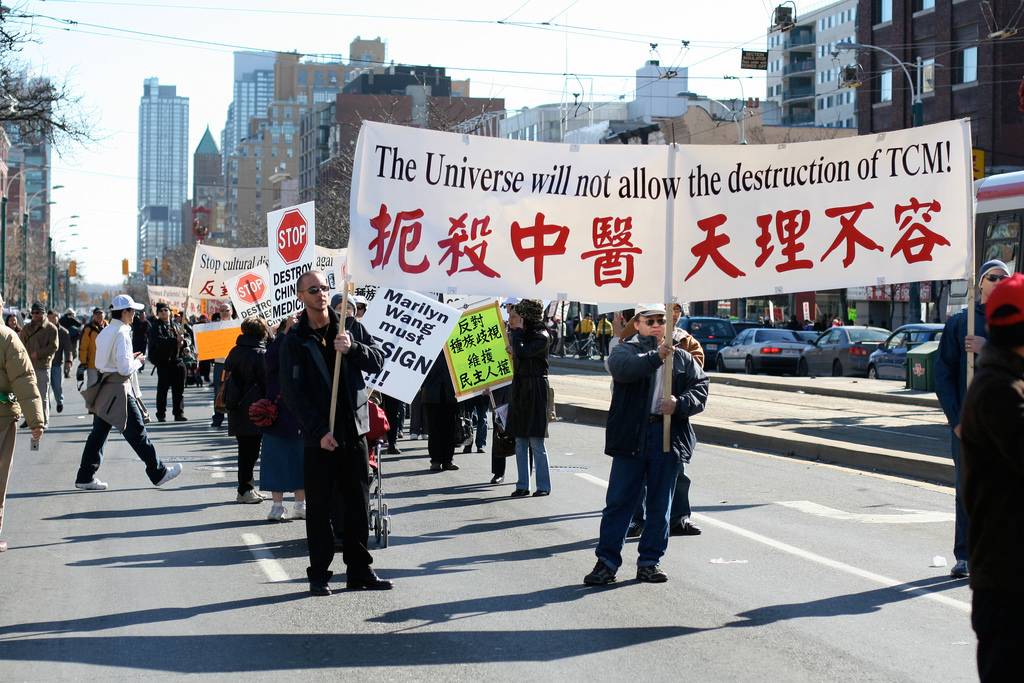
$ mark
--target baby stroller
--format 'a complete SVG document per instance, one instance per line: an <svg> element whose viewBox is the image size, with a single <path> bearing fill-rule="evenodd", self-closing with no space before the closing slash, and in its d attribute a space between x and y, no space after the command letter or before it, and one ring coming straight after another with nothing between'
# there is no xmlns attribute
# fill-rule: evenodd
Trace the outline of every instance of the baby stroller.
<svg viewBox="0 0 1024 683"><path fill-rule="evenodd" d="M387 449L387 433L390 427L384 409L376 402L371 399L368 403L370 428L366 436L369 452L370 484L368 513L369 527L373 532L378 547L388 547L391 524L388 506L384 499L384 492L382 472L382 457Z"/></svg>

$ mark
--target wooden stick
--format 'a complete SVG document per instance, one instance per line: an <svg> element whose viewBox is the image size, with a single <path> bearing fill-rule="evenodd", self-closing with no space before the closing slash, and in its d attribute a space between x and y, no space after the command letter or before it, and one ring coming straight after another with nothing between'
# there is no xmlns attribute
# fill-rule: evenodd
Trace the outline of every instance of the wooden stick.
<svg viewBox="0 0 1024 683"><path fill-rule="evenodd" d="M335 415L338 398L340 371L342 360L342 355L340 351L336 351L335 365L333 375L332 393L330 406L329 421L331 434L334 435L335 423ZM347 275L343 282L342 307L342 311L340 325L340 332L345 332L348 314L347 309L350 285L351 284Z"/></svg>
<svg viewBox="0 0 1024 683"><path fill-rule="evenodd" d="M967 336L973 336L975 333L975 318L976 294L977 286L973 284L969 283L967 301L967 328L966 332ZM975 367L975 353L964 350L967 354L966 375L966 383L965 390L972 383ZM977 277L973 264L970 270L970 275L973 279Z"/></svg>
<svg viewBox="0 0 1024 683"><path fill-rule="evenodd" d="M674 367L674 350L664 359L663 370L662 399L666 401L670 399L672 394L672 374ZM672 302L667 302L666 308L663 343L672 346L672 330L674 326L672 322L673 314ZM663 453L671 453L671 415L663 415Z"/></svg>

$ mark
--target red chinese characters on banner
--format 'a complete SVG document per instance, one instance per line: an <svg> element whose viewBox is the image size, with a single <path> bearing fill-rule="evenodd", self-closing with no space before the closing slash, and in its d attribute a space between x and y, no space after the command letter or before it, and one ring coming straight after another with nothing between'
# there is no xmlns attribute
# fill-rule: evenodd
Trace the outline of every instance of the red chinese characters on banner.
<svg viewBox="0 0 1024 683"><path fill-rule="evenodd" d="M485 264L488 245L486 238L492 234L489 227L490 217L474 218L469 228L465 225L469 213L464 213L457 217L449 217L450 227L448 233L448 238L438 241L438 246L446 250L437 264L441 265L448 258L451 262L446 274L450 276L457 272L478 272L490 278L499 278L500 274ZM459 267L463 257L470 262L464 267Z"/></svg>
<svg viewBox="0 0 1024 683"><path fill-rule="evenodd" d="M376 231L374 238L370 241L369 248L374 254L370 262L371 268L382 267L390 263L397 242L399 246L398 263L403 272L414 274L425 272L430 265L425 255L419 263L411 264L406 257L417 248L421 238L422 225L419 220L424 214L421 208L410 211L399 211L393 218L388 213L386 205L382 203L378 215L370 220L370 224Z"/></svg>
<svg viewBox="0 0 1024 683"><path fill-rule="evenodd" d="M510 232L513 251L516 257L521 261L533 259L533 264L535 284L539 284L543 277L544 258L548 256L559 256L565 254L569 230L567 226L545 223L544 213L538 212L535 217L534 225L528 226L521 226L517 220L512 223ZM549 237L554 239L548 242Z"/></svg>
<svg viewBox="0 0 1024 683"><path fill-rule="evenodd" d="M224 297L228 297L228 291L226 285L222 282L220 287L221 291L220 294L214 293L214 280L207 280L200 290L200 296L203 297L219 298Z"/></svg>
<svg viewBox="0 0 1024 683"><path fill-rule="evenodd" d="M632 217L597 217L593 219L592 239L595 249L581 254L582 259L594 258L594 275L595 285L600 287L610 284L617 284L628 288L634 280L634 258L636 254L642 254L642 250L632 244Z"/></svg>
<svg viewBox="0 0 1024 683"><path fill-rule="evenodd" d="M846 251L843 261L844 268L848 268L856 259L856 244L871 250L884 251L884 248L858 230L856 224L861 215L865 210L873 208L873 203L865 202L861 204L830 208L825 211L826 216L830 218L839 218L840 224L840 231L832 244L821 257L821 262L842 243L846 242Z"/></svg>
<svg viewBox="0 0 1024 683"><path fill-rule="evenodd" d="M810 259L796 259L797 255L807 247L799 240L810 228L810 213L807 209L786 211L776 211L774 215L775 232L778 242L782 245L781 254L787 259L774 267L778 273L799 269L808 269L814 267ZM771 213L757 216L756 221L760 229L760 234L755 242L762 251L755 261L755 266L760 268L774 251L771 228L773 222Z"/></svg>
<svg viewBox="0 0 1024 683"><path fill-rule="evenodd" d="M941 211L941 203L937 200L924 203L912 196L907 205L895 205L894 216L902 234L889 256L894 257L898 251L902 253L908 264L933 260L932 252L937 245L950 246L949 240L936 232L926 227L924 223L931 223L932 213Z"/></svg>
<svg viewBox="0 0 1024 683"><path fill-rule="evenodd" d="M691 252L699 260L683 280L687 281L701 269L710 257L715 265L724 273L730 277L735 278L746 275L721 254L720 249L730 243L730 238L724 234L717 234L717 229L725 223L727 219L725 214L717 214L697 221L698 227L707 234L705 239L692 247Z"/></svg>

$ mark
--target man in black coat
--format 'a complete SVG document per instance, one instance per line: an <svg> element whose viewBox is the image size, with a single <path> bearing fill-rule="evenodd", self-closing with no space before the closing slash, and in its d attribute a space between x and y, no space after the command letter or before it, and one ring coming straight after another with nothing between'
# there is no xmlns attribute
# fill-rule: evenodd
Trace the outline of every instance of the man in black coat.
<svg viewBox="0 0 1024 683"><path fill-rule="evenodd" d="M973 592L972 624L978 639L977 664L981 681L1017 680L1020 673L1020 645L1024 640L1024 623L1019 615L1024 608L1024 584L1021 580L1021 563L1024 558L1024 509L1019 502L1024 487L1024 275L1018 273L994 287L986 302L985 313L988 329L988 340L981 350L977 372L965 395L960 423L963 450L964 502L968 519L970 582Z"/></svg>
<svg viewBox="0 0 1024 683"><path fill-rule="evenodd" d="M185 421L183 398L185 379L185 367L181 354L185 344L184 332L177 323L171 320L169 306L165 303L158 303L156 307L157 316L149 326L148 333L148 357L155 367L158 377L156 418L163 423L166 418L167 393L169 389L172 396L172 411L175 421Z"/></svg>
<svg viewBox="0 0 1024 683"><path fill-rule="evenodd" d="M335 499L340 497L344 511L343 558L347 568L346 583L348 589L390 589L393 583L378 578L371 567L372 558L367 549L369 484L368 451L365 435L369 429L368 399L362 373L380 373L385 355L356 318L348 317L342 331L339 317L328 307L330 290L323 272L314 270L302 275L297 283L297 295L305 308L280 346L280 377L282 396L289 410L300 422L305 443L304 464L307 511L306 526L310 563L307 573L312 595L330 595L329 581L333 573L329 569L335 553L335 536L331 521L331 512ZM330 409L334 369L338 353L341 361L338 398L332 432Z"/></svg>
<svg viewBox="0 0 1024 683"><path fill-rule="evenodd" d="M662 304L640 304L636 316L637 335L617 345L608 358L608 367L614 381L612 399L607 419L605 452L612 457L606 503L602 516L595 568L583 579L586 585L605 585L615 581L617 571L622 562L621 552L631 518L645 481L647 486L647 521L639 541L637 579L642 582L660 583L669 579L658 563L667 548L669 533L669 517L678 470L691 457L696 440L689 418L703 411L707 402L709 379L689 353L663 341L667 315ZM662 398L662 373L671 354L671 394L668 400ZM663 418L666 414L671 417L670 453L663 453Z"/></svg>

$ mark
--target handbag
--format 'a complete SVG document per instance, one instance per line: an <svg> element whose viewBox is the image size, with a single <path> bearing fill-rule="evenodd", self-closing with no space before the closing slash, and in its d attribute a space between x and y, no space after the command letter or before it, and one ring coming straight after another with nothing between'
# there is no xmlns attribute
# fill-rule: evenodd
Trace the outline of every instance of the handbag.
<svg viewBox="0 0 1024 683"><path fill-rule="evenodd" d="M227 408L225 404L225 393L230 376L230 372L226 371L222 371L222 379L214 400L214 411L217 413L227 413Z"/></svg>
<svg viewBox="0 0 1024 683"><path fill-rule="evenodd" d="M369 429L366 436L369 443L373 444L382 439L386 438L390 427L389 421L383 408L377 403L373 401L368 401Z"/></svg>
<svg viewBox="0 0 1024 683"><path fill-rule="evenodd" d="M515 439L506 433L501 414L504 412L507 416L507 411L501 409L507 409L507 405L503 405L495 408L492 412L493 416L492 421L492 457L509 457L515 454Z"/></svg>
<svg viewBox="0 0 1024 683"><path fill-rule="evenodd" d="M465 445L470 442L473 437L474 432L471 418L463 413L457 413L454 434L454 446L457 448Z"/></svg>

